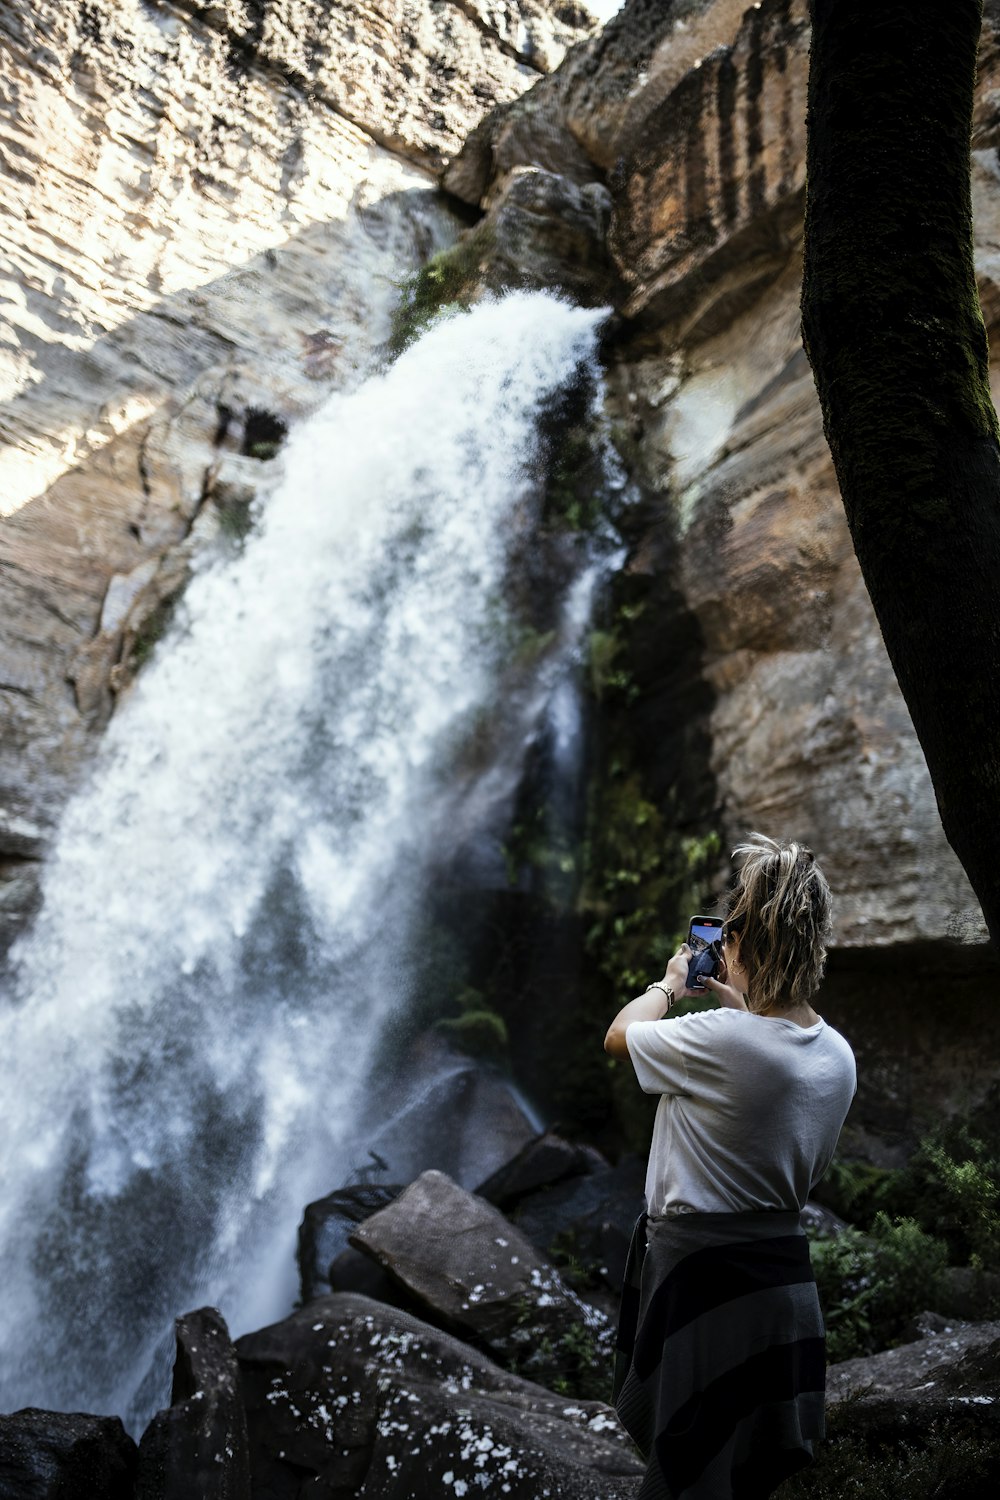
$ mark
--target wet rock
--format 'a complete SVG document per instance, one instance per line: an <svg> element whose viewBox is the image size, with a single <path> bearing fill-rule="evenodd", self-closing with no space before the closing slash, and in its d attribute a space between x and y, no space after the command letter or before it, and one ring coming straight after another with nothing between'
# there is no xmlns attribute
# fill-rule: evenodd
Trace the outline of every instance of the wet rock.
<svg viewBox="0 0 1000 1500"><path fill-rule="evenodd" d="M511 1212L512 1221L544 1256L571 1260L616 1291L620 1290L633 1227L644 1206L645 1165L636 1158L626 1158L619 1165L567 1180L524 1197Z"/></svg>
<svg viewBox="0 0 1000 1500"><path fill-rule="evenodd" d="M501 1369L484 1355L417 1318L358 1296L332 1295L237 1343L250 1432L254 1492L279 1500L295 1500L306 1491L317 1500L342 1500L359 1493L382 1500L411 1500L415 1494L475 1496L483 1490L515 1500L539 1500L547 1491L561 1500L623 1500L636 1494L643 1469L610 1408L598 1401L570 1401Z"/></svg>
<svg viewBox="0 0 1000 1500"><path fill-rule="evenodd" d="M606 1315L582 1301L539 1254L529 1239L486 1201L462 1189L441 1172L424 1172L392 1205L357 1226L350 1243L372 1255L440 1325L472 1338L502 1361L542 1380L555 1378L575 1364L577 1376L586 1377L610 1360L615 1336Z"/></svg>
<svg viewBox="0 0 1000 1500"><path fill-rule="evenodd" d="M326 1273L330 1291L359 1293L391 1306L406 1307L409 1301L399 1286L379 1265L366 1255L348 1246L331 1261Z"/></svg>
<svg viewBox="0 0 1000 1500"><path fill-rule="evenodd" d="M30 1408L0 1417L0 1495L5 1500L96 1500L131 1500L136 1466L136 1446L117 1417L53 1412Z"/></svg>
<svg viewBox="0 0 1000 1500"><path fill-rule="evenodd" d="M974 1320L986 1309L993 1309L1000 1305L1000 1272L979 1270L972 1267L949 1267L944 1273L937 1300L938 1310L954 1319Z"/></svg>
<svg viewBox="0 0 1000 1500"><path fill-rule="evenodd" d="M238 1366L224 1320L214 1308L204 1308L176 1320L177 1347L170 1407L155 1416L140 1441L136 1500L187 1500L194 1494L201 1500L247 1500L250 1480L246 1423Z"/></svg>
<svg viewBox="0 0 1000 1500"><path fill-rule="evenodd" d="M515 1206L520 1199L541 1188L549 1187L565 1178L586 1175L606 1168L608 1163L593 1147L565 1140L554 1131L547 1131L532 1139L520 1152L476 1188L476 1193L504 1212Z"/></svg>
<svg viewBox="0 0 1000 1500"><path fill-rule="evenodd" d="M459 1058L438 1038L430 1038L411 1059L405 1080L393 1079L388 1087L371 1095L363 1130L394 1180L410 1182L428 1168L440 1169L469 1190L516 1155L538 1132L537 1122L530 1117L524 1103L504 1075L467 1058Z"/></svg>
<svg viewBox="0 0 1000 1500"><path fill-rule="evenodd" d="M824 1238L834 1237L847 1227L846 1222L832 1211L815 1202L809 1201L803 1208L801 1217L804 1228L813 1236Z"/></svg>
<svg viewBox="0 0 1000 1500"><path fill-rule="evenodd" d="M559 290L586 306L605 305L613 300L618 278L606 245L611 206L611 196L602 184L591 181L580 187L562 175L534 167L523 167L508 176L490 204L486 216L474 232L477 242L484 245L481 274L485 285L496 291L513 287Z"/></svg>
<svg viewBox="0 0 1000 1500"><path fill-rule="evenodd" d="M402 1190L401 1186L378 1184L360 1184L342 1188L307 1206L299 1229L297 1254L299 1270L301 1300L305 1303L332 1290L328 1272L331 1263L348 1250L348 1240L352 1228L373 1213L387 1206ZM340 1286L341 1290L369 1290L366 1288Z"/></svg>
<svg viewBox="0 0 1000 1500"><path fill-rule="evenodd" d="M963 1360L973 1351L989 1351L1000 1337L1000 1322L969 1322L941 1320L939 1315L925 1313L926 1325L935 1329L919 1340L871 1356L849 1360L830 1367L828 1374L828 1394L832 1400L842 1400L853 1392L864 1391L870 1396L920 1400L932 1399L930 1393L942 1388L957 1390L962 1384Z"/></svg>

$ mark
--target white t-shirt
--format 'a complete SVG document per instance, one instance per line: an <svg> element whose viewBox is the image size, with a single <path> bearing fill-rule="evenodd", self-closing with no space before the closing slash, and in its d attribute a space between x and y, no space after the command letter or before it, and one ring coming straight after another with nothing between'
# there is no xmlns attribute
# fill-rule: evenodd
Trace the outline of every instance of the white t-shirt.
<svg viewBox="0 0 1000 1500"><path fill-rule="evenodd" d="M656 1114L646 1180L647 1211L653 1216L691 1212L727 1212L801 1209L830 1162L856 1088L856 1061L847 1040L821 1019L808 1029L785 1019L723 1007L674 1019L630 1023L625 1038L642 1089L662 1096Z"/></svg>

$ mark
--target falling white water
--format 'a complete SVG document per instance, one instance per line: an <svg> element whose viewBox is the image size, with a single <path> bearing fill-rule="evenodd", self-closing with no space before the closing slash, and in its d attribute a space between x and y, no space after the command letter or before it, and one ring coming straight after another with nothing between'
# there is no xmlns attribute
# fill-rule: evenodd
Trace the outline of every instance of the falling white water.
<svg viewBox="0 0 1000 1500"><path fill-rule="evenodd" d="M594 357L599 316L539 294L518 294L437 326L384 374L329 402L290 438L282 483L239 557L201 570L189 585L179 623L112 724L92 783L69 808L48 871L41 916L15 952L16 988L1 1012L3 1187L0 1197L0 1411L28 1405L144 1414L167 1399L157 1383L136 1394L177 1313L208 1301L220 1306L235 1332L288 1308L293 1292L290 1242L304 1202L342 1180L364 1078L385 1025L407 1007L414 914L435 841L460 833L516 777L516 754L559 687L594 577L582 552L567 580L561 657L550 655L504 716L508 741L479 780L447 774L457 748L496 690L510 645L504 576L534 523L530 470L540 407Z"/></svg>

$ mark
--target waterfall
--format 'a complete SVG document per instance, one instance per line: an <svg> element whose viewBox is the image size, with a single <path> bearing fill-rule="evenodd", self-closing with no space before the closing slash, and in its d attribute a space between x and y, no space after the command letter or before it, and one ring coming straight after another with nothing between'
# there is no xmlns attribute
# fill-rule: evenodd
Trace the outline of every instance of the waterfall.
<svg viewBox="0 0 1000 1500"><path fill-rule="evenodd" d="M193 576L174 626L113 721L91 779L68 808L49 863L39 919L13 950L14 987L0 1011L4 1185L0 1206L0 1410L28 1405L128 1413L138 1422L167 1399L162 1362L175 1315L207 1302L219 1305L236 1333L286 1312L294 1296L293 1233L305 1201L343 1181L365 1084L380 1038L411 1000L412 943L434 851L483 825L516 784L521 755L547 713L567 731L566 666L579 643L595 568L594 546L572 545L554 604L553 644L521 678L509 675L515 626L505 585L538 526L538 415L583 370L595 382L598 314L523 292L437 324L388 370L328 402L290 437L282 479L238 555L205 563ZM484 766L462 751L490 711L495 732Z"/></svg>

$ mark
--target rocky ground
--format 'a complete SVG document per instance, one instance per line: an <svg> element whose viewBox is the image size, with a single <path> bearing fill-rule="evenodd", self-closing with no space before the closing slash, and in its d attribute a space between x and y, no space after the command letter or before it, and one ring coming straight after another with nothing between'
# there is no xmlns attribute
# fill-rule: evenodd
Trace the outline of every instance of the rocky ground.
<svg viewBox="0 0 1000 1500"><path fill-rule="evenodd" d="M116 1418L28 1411L0 1417L0 1492L6 1500L167 1500L378 1496L385 1500L491 1493L527 1500L622 1500L637 1493L643 1467L607 1402L612 1364L614 1293L641 1185L632 1163L614 1170L594 1153L549 1134L534 1139L474 1195L433 1169L405 1187L348 1186L310 1207L300 1237L301 1305L289 1318L232 1342L220 1313L208 1307L180 1317L171 1401L135 1444ZM915 1323L908 1345L832 1368L828 1377L836 1451L846 1432L873 1451L946 1422L965 1445L990 1441L1000 1389L1000 1323L954 1323L929 1313ZM581 1262L560 1252L567 1232L603 1235L604 1261ZM324 1249L348 1241L320 1271Z"/></svg>

